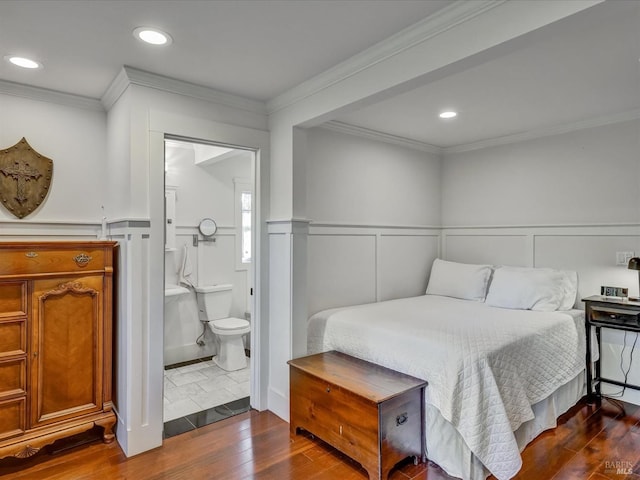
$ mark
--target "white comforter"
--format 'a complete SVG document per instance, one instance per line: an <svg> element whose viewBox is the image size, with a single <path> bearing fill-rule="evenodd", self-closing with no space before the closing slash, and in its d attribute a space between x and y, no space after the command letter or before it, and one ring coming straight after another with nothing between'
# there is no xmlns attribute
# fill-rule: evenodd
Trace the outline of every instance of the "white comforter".
<svg viewBox="0 0 640 480"><path fill-rule="evenodd" d="M584 369L585 349L584 323L565 312L540 312L494 308L482 303L430 295L324 311L312 316L308 326L308 353L337 350L428 381L429 400L458 431L476 457L500 480L512 478L521 468L521 457L513 432L524 422L534 417L531 405L547 397L558 388L574 378Z"/></svg>

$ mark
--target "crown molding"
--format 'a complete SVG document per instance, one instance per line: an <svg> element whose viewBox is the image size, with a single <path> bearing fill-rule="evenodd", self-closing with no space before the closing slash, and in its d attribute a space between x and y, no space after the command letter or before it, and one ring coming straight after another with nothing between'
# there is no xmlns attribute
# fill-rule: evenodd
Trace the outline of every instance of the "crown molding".
<svg viewBox="0 0 640 480"><path fill-rule="evenodd" d="M130 85L137 85L160 90L171 93L182 95L260 114L266 114L266 105L262 102L238 96L199 85L141 70L125 65L102 97L102 102L108 110Z"/></svg>
<svg viewBox="0 0 640 480"><path fill-rule="evenodd" d="M586 120L536 129L516 134L492 138L471 143L447 147L441 147L423 142L337 121L330 121L317 127L328 130L361 137L401 146L438 155L446 155L505 145L587 129L640 119L640 108L628 111L594 118Z"/></svg>
<svg viewBox="0 0 640 480"><path fill-rule="evenodd" d="M130 84L129 78L125 69L122 68L106 90L101 98L101 102L106 111L109 111L126 90Z"/></svg>
<svg viewBox="0 0 640 480"><path fill-rule="evenodd" d="M0 80L0 93L40 101L57 104L70 107L104 112L104 108L98 99L76 95L38 87L2 80Z"/></svg>
<svg viewBox="0 0 640 480"><path fill-rule="evenodd" d="M411 139L390 134L345 123L336 121L331 121L319 126L321 128L341 133L365 138L383 142L434 154L441 155L443 151L441 147Z"/></svg>
<svg viewBox="0 0 640 480"><path fill-rule="evenodd" d="M506 2L508 0L480 0L472 1L458 0L411 26L372 46L312 78L267 101L267 110L269 114L273 113L313 95L362 71L384 60L394 56L443 32L475 17Z"/></svg>
<svg viewBox="0 0 640 480"><path fill-rule="evenodd" d="M479 141L466 144L442 148L441 150L444 155L466 152L486 148L493 147L562 134L580 130L604 126L612 124L640 119L640 108L628 111L594 118L586 120L536 129L516 134L503 136Z"/></svg>

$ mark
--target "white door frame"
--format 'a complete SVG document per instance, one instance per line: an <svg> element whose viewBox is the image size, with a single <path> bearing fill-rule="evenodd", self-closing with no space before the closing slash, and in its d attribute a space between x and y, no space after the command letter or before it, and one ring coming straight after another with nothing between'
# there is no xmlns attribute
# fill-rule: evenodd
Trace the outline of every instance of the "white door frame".
<svg viewBox="0 0 640 480"><path fill-rule="evenodd" d="M190 141L229 145L253 151L254 157L252 172L255 202L254 217L255 234L253 271L252 326L250 367L251 371L250 394L252 408L264 411L267 407L268 361L268 315L267 300L268 258L266 229L264 225L266 220L269 190L269 132L162 112L151 111L149 121L149 184L151 228L150 237L150 258L163 260L150 262L150 297L158 300L150 302L151 318L160 318L154 325L164 331L164 167L164 145L165 135L182 138ZM163 344L149 345L155 352L150 358L163 359ZM164 383L162 378L150 379L156 385ZM162 374L162 369L152 368L154 376ZM157 400L161 410L163 399L161 395Z"/></svg>

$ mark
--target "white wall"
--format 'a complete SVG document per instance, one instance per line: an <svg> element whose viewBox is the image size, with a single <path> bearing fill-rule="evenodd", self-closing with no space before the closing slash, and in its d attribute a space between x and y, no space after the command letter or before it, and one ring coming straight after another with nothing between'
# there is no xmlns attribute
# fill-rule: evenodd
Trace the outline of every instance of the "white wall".
<svg viewBox="0 0 640 480"><path fill-rule="evenodd" d="M307 151L306 173L308 217L311 221L308 242L308 315L326 308L424 294L432 260L438 256L440 239L439 232L441 204L440 161L438 155L320 128L312 128L307 131L306 145Z"/></svg>
<svg viewBox="0 0 640 480"><path fill-rule="evenodd" d="M638 275L624 266L616 266L616 252L631 251L640 256L640 201L638 183L640 176L640 121L635 120L507 145L445 156L442 165L443 219L443 257L454 261L558 268L578 271L579 284L576 308L585 308L581 298L599 294L601 284L628 287L630 296L638 296ZM611 378L622 380L619 365L625 335L621 332L607 331L603 336L603 371ZM631 383L640 384L640 363L635 359L628 379ZM627 389L624 399L640 405L640 393ZM634 334L627 341L625 364L629 362L629 353ZM602 391L619 391L618 387L607 387Z"/></svg>
<svg viewBox="0 0 640 480"><path fill-rule="evenodd" d="M268 154L268 140L266 116L257 102L219 94L210 90L125 68L109 90L105 104L118 116L109 125L110 137L131 145L116 150L129 157L123 160L111 155L110 161L118 161L111 181L127 183L130 194L126 218L111 235L121 243L123 252L120 273L123 285L119 292L119 375L117 388L119 408L117 438L125 453L129 456L162 445L163 377L164 241L164 139L166 134L253 148L258 153L254 175L258 185L256 195L261 200L257 209L257 238L262 239L262 227L268 206ZM254 300L259 307L252 317L253 338L252 353L257 351L256 345L264 345L264 350L252 355L252 406L264 410L267 378L260 371L260 363L266 364L267 349L265 333L268 323L266 319L264 330L260 330L259 314L266 306L258 288ZM266 260L264 265L256 265L256 286L260 288L267 273ZM117 91L123 84L124 92ZM127 171L120 165L129 165Z"/></svg>
<svg viewBox="0 0 640 480"><path fill-rule="evenodd" d="M445 226L498 225L613 224L640 221L640 191L638 185L640 162L638 157L640 122L635 120L512 144L444 156L442 178L443 205L442 219Z"/></svg>
<svg viewBox="0 0 640 480"><path fill-rule="evenodd" d="M186 248L192 269L191 282L195 285L220 284L224 283L233 284L233 297L230 315L241 318L249 311L248 269L238 270L236 266L236 240L234 179L251 179L252 152L239 152L237 156L214 163L196 165L194 149L171 146L166 149L166 184L176 188L176 250L165 252L165 283L177 284ZM195 341L203 332L202 324L199 319L195 293L191 291L175 299L175 305L169 310L165 309L164 362L167 365L217 354L215 340L210 330L205 328L204 346L198 346ZM197 246L193 246L193 235L197 235L197 224L205 217L214 219L219 227L214 242L200 242Z"/></svg>
<svg viewBox="0 0 640 480"><path fill-rule="evenodd" d="M101 206L107 204L104 182L107 159L106 113L96 108L79 108L4 94L0 93L0 149L6 149L18 143L22 137L39 153L53 160L53 175L49 193L40 207L21 221L25 223L56 221L100 223L102 216ZM8 210L0 205L0 220L18 220Z"/></svg>
<svg viewBox="0 0 640 480"><path fill-rule="evenodd" d="M440 195L440 161L437 155L377 141L320 128L312 128L307 131L307 218L316 223L333 223L369 225L416 226L439 225L441 216Z"/></svg>
<svg viewBox="0 0 640 480"><path fill-rule="evenodd" d="M130 91L125 91L118 101L107 113L107 124L106 128L107 140L107 162L105 187L109 193L109 205L105 212L107 217L120 219L131 218L131 193L133 186L131 179L131 123L130 108L131 99Z"/></svg>
<svg viewBox="0 0 640 480"><path fill-rule="evenodd" d="M569 2L502 2L488 6L482 2L456 2L445 16L429 19L413 28L371 48L269 101L269 122L271 153L270 184L269 260L270 362L269 409L283 418L288 419L288 368L285 361L306 352L306 308L301 308L307 297L307 239L303 225L307 220L307 193L299 184L301 172L309 166L303 149L295 148L295 129L317 126L344 113L413 88L418 85L454 72L484 57L489 58L509 40L593 5L590 1Z"/></svg>

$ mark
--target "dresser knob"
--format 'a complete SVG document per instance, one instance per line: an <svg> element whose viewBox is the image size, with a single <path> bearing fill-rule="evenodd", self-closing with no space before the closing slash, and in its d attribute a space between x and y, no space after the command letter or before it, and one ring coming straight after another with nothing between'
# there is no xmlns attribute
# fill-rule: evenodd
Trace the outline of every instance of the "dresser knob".
<svg viewBox="0 0 640 480"><path fill-rule="evenodd" d="M331 391L330 387L327 387L326 390L327 393L330 393Z"/></svg>

